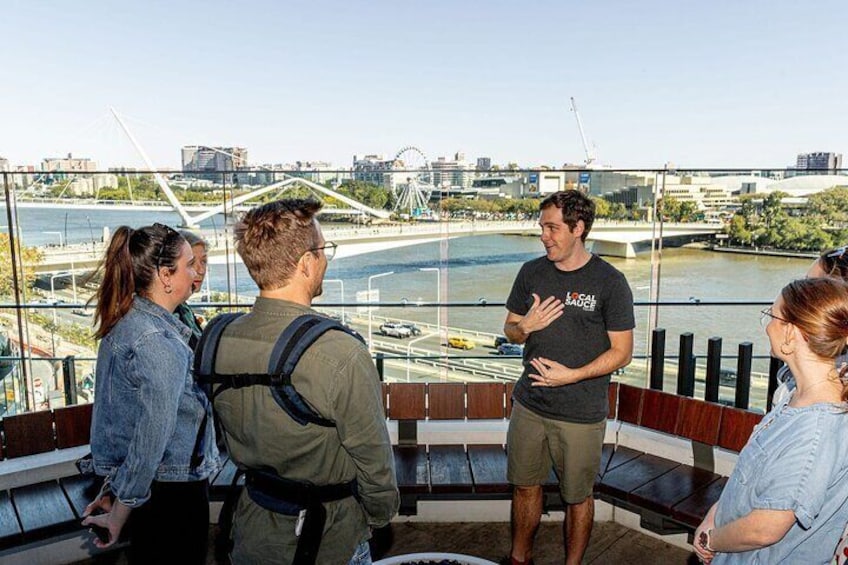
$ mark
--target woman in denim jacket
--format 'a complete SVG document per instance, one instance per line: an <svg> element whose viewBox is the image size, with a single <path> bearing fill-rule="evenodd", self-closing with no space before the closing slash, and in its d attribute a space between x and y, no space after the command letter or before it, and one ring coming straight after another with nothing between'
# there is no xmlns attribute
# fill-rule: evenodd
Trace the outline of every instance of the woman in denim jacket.
<svg viewBox="0 0 848 565"><path fill-rule="evenodd" d="M184 238L170 227L158 224L134 230L124 225L116 230L101 266L103 277L97 296L95 320L100 341L96 369L95 397L91 434L91 447L95 472L106 478L103 492L86 510L84 524L108 529L108 540L94 540L98 548L115 544L129 519L130 563L163 563L174 555L163 541L166 537L181 544L181 563L205 563L208 540L209 511L207 478L219 468L210 403L191 375L193 355L188 345L190 330L172 315L177 306L190 296L195 275L193 252Z"/></svg>
<svg viewBox="0 0 848 565"><path fill-rule="evenodd" d="M834 278L813 278L794 281L784 287L771 307L763 311L772 354L786 362L795 378L796 385L788 397L775 404L753 431L718 501L695 532L694 549L703 562L718 565L752 563L829 564L848 516L848 443L844 440L848 417L846 368L836 369L835 360L845 349L848 336L848 283Z"/></svg>

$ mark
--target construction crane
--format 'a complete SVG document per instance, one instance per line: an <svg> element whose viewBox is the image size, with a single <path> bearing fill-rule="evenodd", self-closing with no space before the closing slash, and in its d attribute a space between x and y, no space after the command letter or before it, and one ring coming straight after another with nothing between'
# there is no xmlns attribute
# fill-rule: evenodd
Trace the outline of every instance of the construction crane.
<svg viewBox="0 0 848 565"><path fill-rule="evenodd" d="M571 109L574 113L581 138L584 150L586 156L585 161L585 165L587 168L591 166L595 160L595 157L588 144L584 132L578 111L577 110L574 97L570 97Z"/></svg>

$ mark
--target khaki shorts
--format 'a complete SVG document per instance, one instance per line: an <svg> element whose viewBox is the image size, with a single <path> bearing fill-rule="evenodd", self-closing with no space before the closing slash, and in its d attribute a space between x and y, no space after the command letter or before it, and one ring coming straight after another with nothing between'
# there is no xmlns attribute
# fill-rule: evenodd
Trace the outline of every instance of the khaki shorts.
<svg viewBox="0 0 848 565"><path fill-rule="evenodd" d="M507 478L511 484L519 486L543 485L549 477L551 465L555 467L558 476L561 496L567 504L576 504L591 496L599 469L606 421L589 424L573 423L544 418L514 402L507 435L508 465Z"/></svg>

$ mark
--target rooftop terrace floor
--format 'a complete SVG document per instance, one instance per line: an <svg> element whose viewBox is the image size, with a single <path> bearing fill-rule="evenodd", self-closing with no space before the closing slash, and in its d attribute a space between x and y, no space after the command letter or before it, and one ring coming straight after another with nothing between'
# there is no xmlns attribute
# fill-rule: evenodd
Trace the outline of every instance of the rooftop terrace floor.
<svg viewBox="0 0 848 565"><path fill-rule="evenodd" d="M497 562L509 552L509 524L501 522L449 523L427 523L398 521L391 524L389 528L379 531L375 537L373 559L428 551L467 554ZM699 563L692 553L614 522L596 522L584 562L588 564L679 565ZM560 524L553 522L543 522L536 538L534 561L539 565L562 563L564 555ZM128 562L120 551L79 563L123 565ZM210 551L208 561L210 565L216 563ZM214 530L210 527L210 541Z"/></svg>

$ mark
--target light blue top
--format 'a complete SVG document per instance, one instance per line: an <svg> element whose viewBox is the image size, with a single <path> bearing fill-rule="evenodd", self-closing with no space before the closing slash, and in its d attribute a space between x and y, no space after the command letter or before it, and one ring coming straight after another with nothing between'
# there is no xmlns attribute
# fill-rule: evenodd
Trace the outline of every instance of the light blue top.
<svg viewBox="0 0 848 565"><path fill-rule="evenodd" d="M783 538L773 545L757 550L738 553L717 553L713 565L764 563L825 564L830 562L848 518L848 416L845 405L821 404L799 408L790 407L785 400L771 410L752 433L718 502L715 520L717 528L749 514L756 509L791 510L797 520Z"/></svg>
<svg viewBox="0 0 848 565"><path fill-rule="evenodd" d="M121 502L136 508L149 498L152 481L178 482L207 479L219 466L210 401L194 381L192 374L193 353L186 344L191 331L165 309L142 297L136 296L130 310L100 342L96 367L96 384L91 433L91 445L94 467L97 474L109 477L112 491ZM204 457L200 465L192 466L191 460L204 416L208 419L198 452Z"/></svg>

